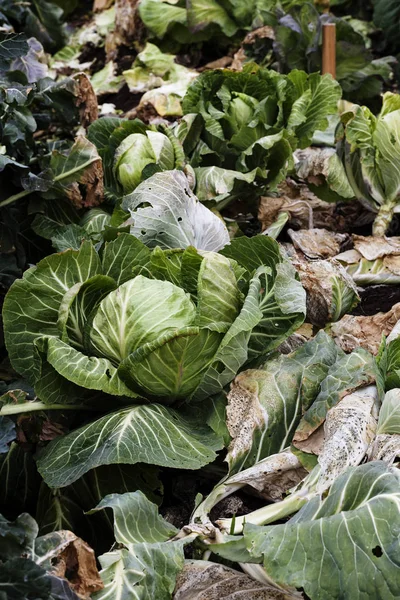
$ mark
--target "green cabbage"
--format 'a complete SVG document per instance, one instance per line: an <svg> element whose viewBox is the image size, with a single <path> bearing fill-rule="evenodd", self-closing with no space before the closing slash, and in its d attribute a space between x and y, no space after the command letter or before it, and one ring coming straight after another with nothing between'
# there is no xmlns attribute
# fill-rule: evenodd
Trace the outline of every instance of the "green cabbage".
<svg viewBox="0 0 400 600"><path fill-rule="evenodd" d="M304 320L305 293L292 266L281 254L275 241L264 236L234 240L220 252L199 252L193 246L183 249L161 250L160 246L151 250L130 234L122 234L114 241L107 244L99 256L91 242L85 242L79 249L49 256L26 272L24 278L14 283L7 296L4 308L6 342L14 368L34 386L38 397L45 402L70 402L87 397L89 391L98 390L110 395L131 398L149 398L168 405L180 398L199 400L217 392L231 381L243 364L272 350Z"/></svg>
<svg viewBox="0 0 400 600"><path fill-rule="evenodd" d="M316 73L309 75L301 71L293 71L288 77L250 63L240 72L228 70L215 70L202 73L189 87L182 104L184 116L176 131L198 179L196 192L201 201L215 197L220 208L236 197L252 197L263 194L267 188L274 188L286 175L289 168L293 165L292 152L298 147L307 147L315 131L324 129L328 124L327 116L337 111L337 103L341 94L340 86L329 76L321 76Z"/></svg>

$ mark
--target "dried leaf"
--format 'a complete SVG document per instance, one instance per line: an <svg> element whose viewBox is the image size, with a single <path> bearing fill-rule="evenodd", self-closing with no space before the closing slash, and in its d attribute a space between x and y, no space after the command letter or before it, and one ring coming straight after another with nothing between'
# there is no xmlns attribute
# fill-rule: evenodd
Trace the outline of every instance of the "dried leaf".
<svg viewBox="0 0 400 600"><path fill-rule="evenodd" d="M356 348L361 346L375 355L377 354L381 343L382 335L388 336L396 324L400 319L400 302L393 306L391 310L385 313L381 312L371 316L357 316L345 315L341 320L336 323L332 324L331 331L336 343L346 352L351 352Z"/></svg>
<svg viewBox="0 0 400 600"><path fill-rule="evenodd" d="M67 428L59 423L54 422L48 419L46 419L42 424L42 428L39 437L40 441L50 441L61 435L65 434L67 432Z"/></svg>
<svg viewBox="0 0 400 600"><path fill-rule="evenodd" d="M80 598L85 599L90 599L91 595L95 592L103 589L104 585L100 577L96 564L96 559L93 549L81 539L70 532L59 532L60 533L70 534L70 539L68 544L60 553L52 570L52 574L67 579L71 587Z"/></svg>
<svg viewBox="0 0 400 600"><path fill-rule="evenodd" d="M312 432L310 436L304 440L296 439L293 443L296 448L306 453L317 455L317 456L321 453L325 439L324 425L320 425L316 430Z"/></svg>
<svg viewBox="0 0 400 600"><path fill-rule="evenodd" d="M92 7L93 12L100 12L110 7L114 2L114 0L94 0L93 5L93 9Z"/></svg>
<svg viewBox="0 0 400 600"><path fill-rule="evenodd" d="M195 561L187 561L186 565L178 576L175 590L173 600L288 600L294 597L290 593L259 582L240 572L220 564L197 560Z"/></svg>
<svg viewBox="0 0 400 600"><path fill-rule="evenodd" d="M280 212L286 212L290 214L289 223L293 229L322 228L337 232L350 231L355 223L363 222L364 214L370 216L369 212L365 211L357 201L348 201L339 206L334 203L326 202L318 198L309 188L306 184L297 182L288 178L278 185L278 197L265 196L260 198L258 218L261 222L262 230L267 229L276 219Z"/></svg>
<svg viewBox="0 0 400 600"><path fill-rule="evenodd" d="M324 259L334 257L349 243L350 237L348 234L338 233L331 232L325 229L312 229L295 231L289 228L288 233L295 247L303 252L308 258L315 259L320 258Z"/></svg>
<svg viewBox="0 0 400 600"><path fill-rule="evenodd" d="M373 260L388 256L400 256L400 237L368 237L353 235L353 239L354 247L362 256L368 260Z"/></svg>
<svg viewBox="0 0 400 600"><path fill-rule="evenodd" d="M319 492L327 489L348 466L357 466L363 458L376 434L378 417L378 395L376 386L370 385L359 389L355 392L348 395L328 411L324 425L325 439L318 461L321 467L321 473L318 483Z"/></svg>
<svg viewBox="0 0 400 600"><path fill-rule="evenodd" d="M89 78L85 73L78 73L73 77L76 83L75 87L76 105L79 108L80 120L81 125L86 128L94 121L98 119L98 108L97 97L94 91Z"/></svg>
<svg viewBox="0 0 400 600"><path fill-rule="evenodd" d="M119 46L126 46L131 47L134 42L139 42L143 36L144 26L138 14L137 8L138 0L115 0L115 30L106 38L106 49L107 61L116 59L118 52Z"/></svg>
<svg viewBox="0 0 400 600"><path fill-rule="evenodd" d="M329 173L329 160L335 153L335 149L327 147L322 148L318 147L308 147L308 148L295 151L296 165L296 173L300 178L318 186L323 184Z"/></svg>
<svg viewBox="0 0 400 600"><path fill-rule="evenodd" d="M267 500L272 501L277 501L282 500L287 491L302 481L307 473L298 459L291 451L286 450L277 454L267 457L253 466L229 478L226 483L235 487L238 483L249 486L257 491L258 495Z"/></svg>
<svg viewBox="0 0 400 600"><path fill-rule="evenodd" d="M319 260L308 262L294 258L293 261L299 273L301 282L307 294L307 321L322 328L329 322L337 321L345 313L350 311L358 302L359 298L356 286L352 278L337 260Z"/></svg>
<svg viewBox="0 0 400 600"><path fill-rule="evenodd" d="M234 55L233 60L230 66L231 70L241 71L243 69L243 65L246 60L246 54L244 48L241 47Z"/></svg>
<svg viewBox="0 0 400 600"><path fill-rule="evenodd" d="M206 70L221 68L226 68L230 66L232 62L232 57L228 56L224 56L216 60L209 62L200 68L199 67L198 72L202 72Z"/></svg>

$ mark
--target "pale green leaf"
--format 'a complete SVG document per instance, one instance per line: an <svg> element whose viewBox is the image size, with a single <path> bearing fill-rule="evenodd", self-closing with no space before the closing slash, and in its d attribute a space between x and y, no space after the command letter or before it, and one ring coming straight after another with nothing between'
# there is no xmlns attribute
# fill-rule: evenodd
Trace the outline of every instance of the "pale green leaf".
<svg viewBox="0 0 400 600"><path fill-rule="evenodd" d="M36 344L42 353L44 353L49 364L53 367L55 372L63 377L70 382L83 388L102 391L111 395L122 396L136 398L139 396L126 386L120 378L116 367L106 358L98 358L94 356L89 357L75 349L68 344L55 337L42 337L37 339ZM51 398L47 397L47 403ZM39 395L43 398L43 393Z"/></svg>
<svg viewBox="0 0 400 600"><path fill-rule="evenodd" d="M134 407L104 416L97 420L51 442L38 458L38 468L46 483L51 487L63 487L70 484L91 469L101 465L122 463L129 464L143 463L176 468L197 469L214 460L216 456L215 451L222 447L222 441L211 430L195 420L181 417L177 411L155 404Z"/></svg>
<svg viewBox="0 0 400 600"><path fill-rule="evenodd" d="M264 527L246 525L244 535L247 547L256 561L263 560L267 575L280 585L302 588L309 598L324 600L365 600L369 598L396 599L400 585L400 570L398 558L398 539L400 531L400 478L398 470L387 467L383 462L373 462L348 470L335 481L326 500L309 503L287 524Z"/></svg>
<svg viewBox="0 0 400 600"><path fill-rule="evenodd" d="M229 241L229 235L223 220L201 204L191 190L188 181L183 172L175 170L170 172L158 173L142 183L133 193L125 197L123 203L123 208L131 213L133 224L131 228L131 233L145 244L151 247L159 246L164 249L169 248L185 248L191 245L201 250L217 251L224 247Z"/></svg>
<svg viewBox="0 0 400 600"><path fill-rule="evenodd" d="M380 411L379 416L377 433L394 434L400 434L400 389L393 389L386 393Z"/></svg>
<svg viewBox="0 0 400 600"><path fill-rule="evenodd" d="M35 344L36 338L40 336L60 336L57 324L59 309L65 294L77 283L83 282L101 272L100 263L97 253L91 243L84 243L79 251L69 250L63 253L51 255L41 261L34 267L25 272L23 279L16 281L8 293L4 303L3 316L6 323L5 336L10 358L16 371L27 378L31 383L35 383L40 374L40 363L37 359Z"/></svg>
<svg viewBox="0 0 400 600"><path fill-rule="evenodd" d="M120 285L116 290L109 293L100 303L93 320L90 335L90 340L93 348L99 356L105 356L117 364L140 347L156 340L164 335L194 324L195 314L196 309L189 296L180 288L166 281L153 280L140 275Z"/></svg>
<svg viewBox="0 0 400 600"><path fill-rule="evenodd" d="M111 494L102 499L95 509L91 510L89 514L107 508L112 508L114 516L114 532L116 541L121 544L129 548L130 544L141 543L146 543L163 542L175 536L178 531L175 527L162 518L158 513L158 507L147 499L141 491L122 494Z"/></svg>

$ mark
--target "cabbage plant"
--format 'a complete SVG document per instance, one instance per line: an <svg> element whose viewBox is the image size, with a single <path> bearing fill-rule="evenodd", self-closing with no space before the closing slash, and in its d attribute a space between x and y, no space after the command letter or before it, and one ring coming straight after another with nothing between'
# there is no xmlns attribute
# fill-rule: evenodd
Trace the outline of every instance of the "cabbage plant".
<svg viewBox="0 0 400 600"><path fill-rule="evenodd" d="M340 18L330 14L320 14L318 3L306 2L294 2L283 10L277 3L273 10L276 14L273 24L273 35L263 38L257 42L244 43L247 58L265 66L271 65L282 73L287 73L294 69L301 69L309 72L320 71L322 67L322 29L325 23L333 23L336 27L336 77L343 90L343 94L346 99L357 103L366 101L379 103L379 98L384 84L388 85L392 75L392 69L396 62L393 56L375 58L370 48L371 42L369 36L375 31L371 24L356 19Z"/></svg>
<svg viewBox="0 0 400 600"><path fill-rule="evenodd" d="M105 117L94 122L88 129L88 138L96 147L102 159L104 174L105 195L110 200L120 200L124 195L132 192L142 181L156 172L184 168L184 154L179 142L166 126L145 125L140 119L129 120L116 117Z"/></svg>
<svg viewBox="0 0 400 600"><path fill-rule="evenodd" d="M38 397L45 402L65 394L78 397L86 390L98 390L114 396L134 398L155 398L162 403L171 403L180 398L198 400L218 391L232 379L243 364L272 350L303 321L305 308L305 294L294 269L282 255L276 241L263 237L233 241L220 252L201 252L192 247L164 251L157 247L151 250L130 234L123 234L104 248L100 256L91 243L84 243L79 250L51 255L26 272L23 279L16 282L8 293L4 308L6 342L14 368L35 387Z"/></svg>
<svg viewBox="0 0 400 600"><path fill-rule="evenodd" d="M344 183L350 188L355 197L367 208L376 214L373 229L374 236L384 236L392 220L394 213L400 211L400 148L398 139L400 128L400 95L388 92L383 95L382 111L376 116L365 106L354 105L352 109L342 115L342 129L339 133L339 138L337 153L339 160L335 157L329 161L328 182L334 191L339 191L339 184L342 188Z"/></svg>
<svg viewBox="0 0 400 600"><path fill-rule="evenodd" d="M6 342L13 367L34 387L39 403L28 403L28 410L49 409L113 411L54 441L41 456L39 467L46 482L53 488L68 485L92 468L105 464L142 462L163 466L196 469L215 459L215 450L222 447L221 438L205 425L205 418L197 415L205 400L228 384L242 367L270 352L303 322L305 313L305 293L291 264L281 253L277 242L264 236L234 240L219 252L201 252L192 247L170 250L150 249L130 234L122 234L99 251L88 241L80 248L49 256L30 269L9 289L3 309ZM177 410L188 402L192 404L190 411Z"/></svg>
<svg viewBox="0 0 400 600"><path fill-rule="evenodd" d="M314 131L324 129L328 124L327 116L337 111L337 103L341 94L340 86L329 76L321 76L316 73L309 75L301 71L293 71L287 77L249 63L241 72L226 70L215 70L202 73L189 87L182 104L184 116L176 131L177 137L182 141L185 152L190 158L190 164L196 169L197 183L196 193L201 200L209 200L216 197L220 208L236 197L260 195L268 188L274 188L285 176L289 168L293 165L292 152L298 147L308 147Z"/></svg>

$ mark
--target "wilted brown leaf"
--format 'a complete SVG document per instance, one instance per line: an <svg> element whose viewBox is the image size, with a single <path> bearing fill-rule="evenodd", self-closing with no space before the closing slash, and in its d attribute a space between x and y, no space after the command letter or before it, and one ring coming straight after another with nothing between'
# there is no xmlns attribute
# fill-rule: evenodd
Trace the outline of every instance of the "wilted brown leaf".
<svg viewBox="0 0 400 600"><path fill-rule="evenodd" d="M198 69L198 72L201 72L212 69L220 69L229 67L231 64L233 59L229 56L224 56L208 63Z"/></svg>
<svg viewBox="0 0 400 600"><path fill-rule="evenodd" d="M333 320L333 311L335 307L333 285L336 278L341 280L348 290L354 294L355 304L358 298L357 289L352 278L337 260L317 260L310 262L294 258L293 261L299 274L301 282L307 294L306 299L307 313L306 320L316 326L323 327L329 322Z"/></svg>
<svg viewBox="0 0 400 600"><path fill-rule="evenodd" d="M295 247L303 252L308 258L315 259L320 258L324 259L333 257L340 253L349 243L350 237L348 234L332 232L325 229L319 229L306 229L295 231L289 228L288 233Z"/></svg>
<svg viewBox="0 0 400 600"><path fill-rule="evenodd" d="M48 419L46 419L42 424L41 432L39 438L42 441L50 441L63 434L66 433L66 427L59 423L54 422Z"/></svg>
<svg viewBox="0 0 400 600"><path fill-rule="evenodd" d="M329 171L329 161L331 156L335 154L334 148L324 147L325 148L315 147L309 147L305 149L300 149L295 151L296 165L296 172L298 176L305 181L317 186L321 185L325 183L325 179L328 175Z"/></svg>
<svg viewBox="0 0 400 600"><path fill-rule="evenodd" d="M57 532L60 533L70 534L69 542L53 560L54 566L52 570L52 574L67 579L71 587L78 596L83 600L90 599L92 594L97 591L103 589L104 585L100 577L96 564L96 559L93 549L81 539L70 532Z"/></svg>
<svg viewBox="0 0 400 600"><path fill-rule="evenodd" d="M354 247L362 256L368 260L375 260L378 258L389 256L400 256L400 237L367 237L356 235L352 235L353 239Z"/></svg>
<svg viewBox="0 0 400 600"><path fill-rule="evenodd" d="M145 28L140 18L137 10L138 0L115 0L115 27L113 32L109 34L106 40L106 50L107 60L116 60L118 53L119 46L124 46L131 47L135 42L137 43L142 40Z"/></svg>
<svg viewBox="0 0 400 600"><path fill-rule="evenodd" d="M234 55L233 60L230 66L231 69L234 70L241 71L243 67L243 65L246 59L246 55L245 51L243 47L241 47Z"/></svg>
<svg viewBox="0 0 400 600"><path fill-rule="evenodd" d="M184 568L178 576L173 597L174 600L287 600L292 599L299 596L259 582L240 572L220 564L197 560L195 561L187 561Z"/></svg>
<svg viewBox="0 0 400 600"><path fill-rule="evenodd" d="M93 12L100 12L110 7L111 7L114 2L114 0L94 0L93 5Z"/></svg>
<svg viewBox="0 0 400 600"><path fill-rule="evenodd" d="M306 453L310 453L315 455L319 455L322 450L325 438L324 426L322 423L316 430L312 432L310 436L305 439L298 439L295 432L293 440L293 445L298 449Z"/></svg>
<svg viewBox="0 0 400 600"><path fill-rule="evenodd" d="M326 202L318 198L309 188L306 184L296 182L292 179L288 178L278 186L278 197L265 196L260 198L258 217L264 232L276 219L280 212L287 212L289 216L289 223L292 228L297 229L322 228L338 232L349 231L364 211L360 204L354 201L345 202L340 208L337 204Z"/></svg>
<svg viewBox="0 0 400 600"><path fill-rule="evenodd" d="M97 97L94 91L88 76L84 73L78 73L74 75L75 85L76 106L79 108L80 120L81 124L85 129L98 118L98 108Z"/></svg>
<svg viewBox="0 0 400 600"><path fill-rule="evenodd" d="M376 356L380 346L382 335L388 336L396 324L400 319L400 302L393 306L391 310L385 313L381 312L370 316L356 316L346 315L339 321L333 324L331 330L337 344L346 352L351 352L356 348L361 346Z"/></svg>
<svg viewBox="0 0 400 600"><path fill-rule="evenodd" d="M103 169L101 160L99 161L95 161L90 167L86 169L79 182L86 186L86 196L83 205L85 207L93 207L102 203L104 199Z"/></svg>

